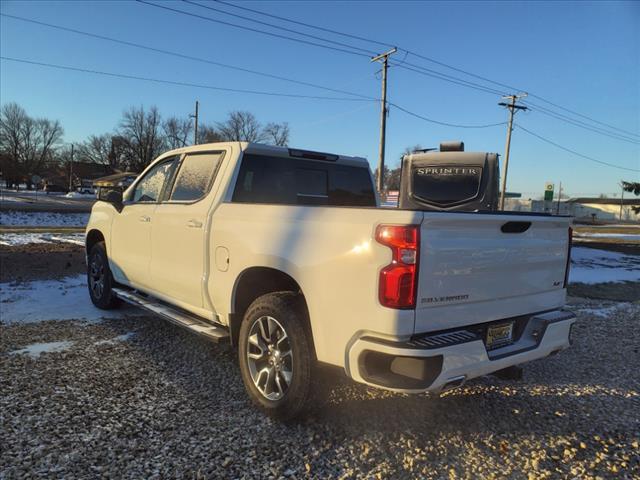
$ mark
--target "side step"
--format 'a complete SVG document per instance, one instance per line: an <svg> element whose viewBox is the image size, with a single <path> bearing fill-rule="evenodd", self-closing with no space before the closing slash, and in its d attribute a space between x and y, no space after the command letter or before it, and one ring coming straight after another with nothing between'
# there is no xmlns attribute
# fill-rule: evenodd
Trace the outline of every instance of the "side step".
<svg viewBox="0 0 640 480"><path fill-rule="evenodd" d="M133 291L127 290L120 288L113 288L113 292L121 299L126 302L147 310L164 318L177 325L185 328L216 343L225 343L229 341L229 333L227 329L222 326L217 326L195 315L141 295Z"/></svg>

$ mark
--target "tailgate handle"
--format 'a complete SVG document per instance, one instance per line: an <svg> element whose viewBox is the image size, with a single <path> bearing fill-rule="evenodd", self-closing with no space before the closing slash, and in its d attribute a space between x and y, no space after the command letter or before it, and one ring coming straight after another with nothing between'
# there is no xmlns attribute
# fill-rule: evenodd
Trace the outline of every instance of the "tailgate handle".
<svg viewBox="0 0 640 480"><path fill-rule="evenodd" d="M501 226L501 231L504 233L522 233L528 230L531 226L531 222L521 221L511 221L507 222Z"/></svg>

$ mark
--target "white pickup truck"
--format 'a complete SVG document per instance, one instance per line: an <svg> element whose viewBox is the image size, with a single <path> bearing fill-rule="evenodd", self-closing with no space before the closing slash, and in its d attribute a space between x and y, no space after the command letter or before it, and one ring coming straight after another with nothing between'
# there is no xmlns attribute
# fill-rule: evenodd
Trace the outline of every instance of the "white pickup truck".
<svg viewBox="0 0 640 480"><path fill-rule="evenodd" d="M270 415L283 419L299 415L314 399L311 393L319 363L340 367L351 379L371 386L409 393L436 392L462 385L465 381L561 351L569 346L574 315L564 309L571 242L570 218L535 214L427 212L380 208L366 159L280 147L235 142L200 145L167 152L152 163L125 192L109 191L94 205L86 233L89 293L95 306L112 309L122 300L137 304L212 340L229 341L237 347L243 382L253 402Z"/></svg>

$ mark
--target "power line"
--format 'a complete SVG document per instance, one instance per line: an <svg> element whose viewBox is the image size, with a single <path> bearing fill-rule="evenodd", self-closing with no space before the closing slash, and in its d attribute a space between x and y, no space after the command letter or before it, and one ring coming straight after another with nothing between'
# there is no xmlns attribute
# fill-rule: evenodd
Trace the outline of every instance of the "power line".
<svg viewBox="0 0 640 480"><path fill-rule="evenodd" d="M394 44L381 42L373 39L370 39L347 33L341 32L327 28L318 26L295 20L267 13L267 12L257 10L222 0L213 0L219 3L238 9L277 19L291 23L338 35L358 40L372 43L386 47L392 47Z"/></svg>
<svg viewBox="0 0 640 480"><path fill-rule="evenodd" d="M371 101L373 100L349 97L336 97L292 94L286 93L232 88L178 81L124 74L103 71L63 65L54 64L10 57L0 56L0 59L10 61L52 68L100 75L121 78L145 81L175 85L238 93L243 93L259 95L305 99L322 100L353 101Z"/></svg>
<svg viewBox="0 0 640 480"><path fill-rule="evenodd" d="M212 18L207 16L197 14L157 4L143 0L136 0L137 2L176 13L230 26L241 29L276 37L277 38L288 40L314 46L368 58L366 54L309 41L245 26ZM493 94L501 95L502 92L482 86L478 84L454 77L416 65L405 63L394 63L393 66L399 67L441 80ZM204 6L199 5L204 8L212 8Z"/></svg>
<svg viewBox="0 0 640 480"><path fill-rule="evenodd" d="M2 13L0 13L0 16L68 32L115 43L186 59L200 62L266 77L297 84L348 95L368 100L372 100L379 101L376 98L340 89L333 88L309 82L302 81L258 71L244 67L226 64L212 60L158 48L76 29L23 17ZM410 115L432 123L459 128L484 128L497 125L502 125L503 123L484 125L459 125L431 119L410 111L394 103L389 104ZM430 76L439 77L423 72L417 72ZM488 93L494 94L496 91L488 91ZM405 68L412 70L409 66Z"/></svg>
<svg viewBox="0 0 640 480"><path fill-rule="evenodd" d="M226 64L212 60L153 47L102 35L92 33L58 25L18 16L0 13L0 16L77 34L155 52L235 70L301 85L372 100L376 98L357 93L284 77L237 66ZM602 129L590 126L581 121L575 120L531 102L524 102L535 107L541 113L582 128L616 139L640 145L640 142L622 135L608 132ZM497 92L488 90L486 91L492 94ZM441 78L435 75L427 74L436 78ZM404 67L409 70L413 68ZM399 63L397 66L403 67Z"/></svg>
<svg viewBox="0 0 640 480"><path fill-rule="evenodd" d="M197 2L190 0L181 0L185 3L193 5L212 11L220 13L233 17L245 20L280 30L321 41L363 52L368 55L375 55L373 51L336 41L320 37L313 35L266 22L265 22L241 15L232 13L207 5L203 5Z"/></svg>
<svg viewBox="0 0 640 480"><path fill-rule="evenodd" d="M266 12L238 5L222 0L214 0L227 6L292 23L338 35L376 44L386 46L393 45L390 43L381 42L377 40L358 36L330 29L280 16L270 14ZM403 51L410 55L435 64L489 83L514 91L523 91L523 89L509 85L449 64L421 54L414 51L398 47L398 51ZM640 134L619 128L562 106L538 95L529 93L530 97L537 99L571 114L616 131L622 132L627 135L640 138ZM450 80L456 79L452 83L468 87L477 86L480 91L486 88L487 93L504 94L502 92L455 77L448 76ZM421 68L425 68L412 64L408 64L402 68L416 72L407 67ZM434 76L445 81L446 74L426 69L432 73L436 73L445 77L445 78Z"/></svg>
<svg viewBox="0 0 640 480"><path fill-rule="evenodd" d="M197 18L204 20L258 33L296 42L349 54L368 58L369 55L345 49L322 44L285 35L283 35L216 19L210 17L189 12L142 0L134 0L140 3L180 14ZM393 63L393 66L402 68L445 81L494 94L501 95L500 91L486 87L461 79L417 65L405 62L403 63ZM196 3L195 5L211 9L212 7L204 6ZM282 28L271 24L275 28ZM321 40L328 41L326 38ZM351 46L350 48L359 48Z"/></svg>
<svg viewBox="0 0 640 480"><path fill-rule="evenodd" d="M188 16L241 29L274 37L294 41L300 43L345 53L358 56L369 57L366 54L331 46L292 37L262 30L216 19L206 16L173 8L163 5L157 4L143 0L134 0L139 3L147 5Z"/></svg>
<svg viewBox="0 0 640 480"><path fill-rule="evenodd" d="M614 139L631 143L636 145L640 145L640 141L621 134L610 132L598 127L592 126L578 120L576 120L536 104L526 101L528 102L522 102L534 108L533 110L573 125Z"/></svg>
<svg viewBox="0 0 640 480"><path fill-rule="evenodd" d="M481 89L491 93L501 95L502 92L475 83L426 68L419 65L413 64L406 62L390 62L390 65L402 68L453 83L472 88ZM374 51L359 48L355 46L308 34L269 23L257 20L244 16L235 14L209 6L198 3L191 0L182 0L183 2L228 15L238 18L254 22L291 33L301 35L318 40L332 43L363 52L362 55L375 55ZM283 36L279 37L296 41L299 39ZM240 28L247 28L239 25L238 24L226 24ZM141 0L137 1L151 5L160 6ZM174 11L188 14L190 13L175 9L171 9ZM270 33L260 30L252 30L261 33ZM202 17L218 22L218 20L207 17ZM316 46L327 47L323 45L312 43ZM356 52L347 52L351 54ZM344 51L342 49L337 50Z"/></svg>
<svg viewBox="0 0 640 480"><path fill-rule="evenodd" d="M570 149L550 140L539 135L525 128L518 124L515 124L516 127L537 138L558 148L583 158L599 164L605 165L610 167L633 172L640 172L640 169L634 169L610 163L600 160L594 158L580 153Z"/></svg>
<svg viewBox="0 0 640 480"><path fill-rule="evenodd" d="M222 0L213 0L219 3L234 8L292 23L330 33L371 43L387 47L394 45L390 43L381 42L377 40L358 36L311 24L272 14L262 11L250 8ZM406 49L398 47L398 49L416 57L465 74L512 90L519 90L508 85L493 81L485 77L480 76L459 68L454 67L447 64ZM426 68L415 65L407 64L416 68ZM188 3L197 3L190 0L182 0ZM216 10L228 14L230 13L220 10ZM494 92L502 94L494 89ZM466 81L460 78L459 81ZM396 64L398 67L400 64Z"/></svg>
<svg viewBox="0 0 640 480"><path fill-rule="evenodd" d="M482 86L482 85L435 71L427 68L414 65L415 64L393 62L391 65L398 68L402 68L416 73L435 78L451 83L456 84L494 95L502 96L502 92L491 88Z"/></svg>
<svg viewBox="0 0 640 480"><path fill-rule="evenodd" d="M635 136L640 137L640 134L628 131L594 119L588 116L584 115L562 106L552 102L540 96L534 94L530 94L530 96L544 102L556 107L573 114L589 120L591 121L610 128L621 131L628 134Z"/></svg>
<svg viewBox="0 0 640 480"><path fill-rule="evenodd" d="M92 33L58 25L44 22L29 18L0 13L0 16L9 18L76 34L142 49L186 59L253 74L301 85L325 90L370 100L378 100L373 97L368 96L357 93L325 86L308 82L302 81L238 66L226 64L212 60L162 49L102 35Z"/></svg>
<svg viewBox="0 0 640 480"><path fill-rule="evenodd" d="M429 118L413 112L406 109L397 104L392 102L388 102L388 104L405 113L412 116L428 122L440 125L458 128L471 129L476 129L487 128L497 126L504 125L508 122L503 122L490 124L478 125L468 125L454 124L440 121Z"/></svg>
<svg viewBox="0 0 640 480"><path fill-rule="evenodd" d="M345 97L335 97L292 94L285 93L231 88L177 81L110 72L92 69L55 64L22 59L12 57L0 56L0 60L3 60L45 67L106 76L127 79L174 85L177 86L183 86L238 93L245 93L259 95L318 100L351 101L360 101L364 102L379 101L379 99L368 99ZM452 124L428 118L408 110L394 103L388 102L391 105L408 114L426 121L442 125L460 128L484 128L504 124L504 123L481 125L462 125Z"/></svg>

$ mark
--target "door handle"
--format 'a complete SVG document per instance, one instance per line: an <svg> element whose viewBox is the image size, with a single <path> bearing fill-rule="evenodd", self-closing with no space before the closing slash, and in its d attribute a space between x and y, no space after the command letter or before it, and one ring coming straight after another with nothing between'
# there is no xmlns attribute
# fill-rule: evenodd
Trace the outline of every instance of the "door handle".
<svg viewBox="0 0 640 480"><path fill-rule="evenodd" d="M203 224L202 223L202 222L192 219L187 222L187 226L191 228L201 228Z"/></svg>
<svg viewBox="0 0 640 480"><path fill-rule="evenodd" d="M148 216L147 216L144 215L139 217L139 221L144 222L150 222L151 220L152 219Z"/></svg>

